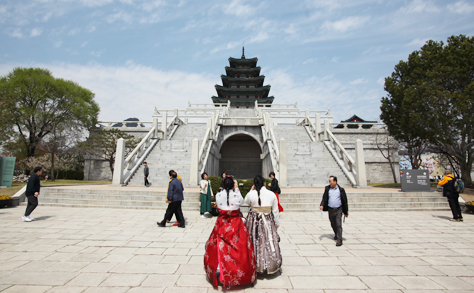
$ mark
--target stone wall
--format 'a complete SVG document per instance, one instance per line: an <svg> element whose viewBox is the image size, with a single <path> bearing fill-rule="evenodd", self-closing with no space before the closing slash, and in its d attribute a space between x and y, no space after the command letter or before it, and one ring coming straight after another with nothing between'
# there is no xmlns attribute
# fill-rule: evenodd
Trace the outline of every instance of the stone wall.
<svg viewBox="0 0 474 293"><path fill-rule="evenodd" d="M368 183L385 183L394 182L393 175L390 165L387 159L383 157L382 153L378 150L376 142L378 137L381 141L381 136L387 134L387 132L383 130L363 130L355 129L353 130L349 129L333 129L332 131L335 136L340 142L353 159L355 159L355 142L358 138L363 141L364 149L364 153ZM392 158L392 165L396 174L397 182L400 182L399 175L399 159L397 151Z"/></svg>

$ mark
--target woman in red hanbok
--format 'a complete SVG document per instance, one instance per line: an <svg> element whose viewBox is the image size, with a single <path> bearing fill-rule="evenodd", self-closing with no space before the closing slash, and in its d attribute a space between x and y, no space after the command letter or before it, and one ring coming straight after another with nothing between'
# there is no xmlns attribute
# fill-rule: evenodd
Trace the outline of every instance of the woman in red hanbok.
<svg viewBox="0 0 474 293"><path fill-rule="evenodd" d="M241 217L240 206L245 202L241 195L236 182L229 176L224 179L224 189L216 195L216 203L219 210L219 215L214 228L206 244L206 251L204 257L204 266L207 276L213 287L217 289L219 283L223 284L224 290L233 287L239 287L251 284L256 281L256 270L254 249L247 230L246 226Z"/></svg>

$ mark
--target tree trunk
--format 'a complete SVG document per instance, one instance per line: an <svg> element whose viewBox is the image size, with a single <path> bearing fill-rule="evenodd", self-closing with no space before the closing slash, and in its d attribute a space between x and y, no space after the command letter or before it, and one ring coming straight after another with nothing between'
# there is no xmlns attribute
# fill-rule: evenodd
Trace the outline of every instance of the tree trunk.
<svg viewBox="0 0 474 293"><path fill-rule="evenodd" d="M395 174L395 169L392 162L391 163L391 159L389 159L389 162L391 169L394 181L394 183L398 183L397 181L396 172Z"/></svg>
<svg viewBox="0 0 474 293"><path fill-rule="evenodd" d="M471 173L472 169L472 165L470 166L464 162L462 162L461 166L460 164L461 172L461 178L464 183L466 187L473 188L474 188L474 184L472 182Z"/></svg>

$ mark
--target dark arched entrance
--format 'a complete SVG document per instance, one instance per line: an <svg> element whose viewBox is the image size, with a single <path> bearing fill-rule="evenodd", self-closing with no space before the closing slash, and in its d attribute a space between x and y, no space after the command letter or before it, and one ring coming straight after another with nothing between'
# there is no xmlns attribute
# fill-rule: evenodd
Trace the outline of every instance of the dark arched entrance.
<svg viewBox="0 0 474 293"><path fill-rule="evenodd" d="M237 134L228 138L222 145L220 151L221 156L219 168L220 172L219 173L226 171L229 175L233 175L237 179L248 179L253 177L258 174L262 174L262 164L261 155L262 151L258 142L251 136L243 134Z"/></svg>

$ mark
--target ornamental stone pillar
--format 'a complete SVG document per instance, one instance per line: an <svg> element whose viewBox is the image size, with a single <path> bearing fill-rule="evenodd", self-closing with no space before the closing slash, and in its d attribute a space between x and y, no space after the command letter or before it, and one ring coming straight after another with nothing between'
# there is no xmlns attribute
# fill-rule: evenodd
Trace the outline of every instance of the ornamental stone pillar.
<svg viewBox="0 0 474 293"><path fill-rule="evenodd" d="M363 144L362 140L358 139L356 141L356 175L357 187L367 187L367 183L366 168L364 154Z"/></svg>
<svg viewBox="0 0 474 293"><path fill-rule="evenodd" d="M123 138L119 138L117 142L116 153L114 168L113 176L113 180L111 186L122 186L123 184L123 174L124 164L125 146L125 142Z"/></svg>

